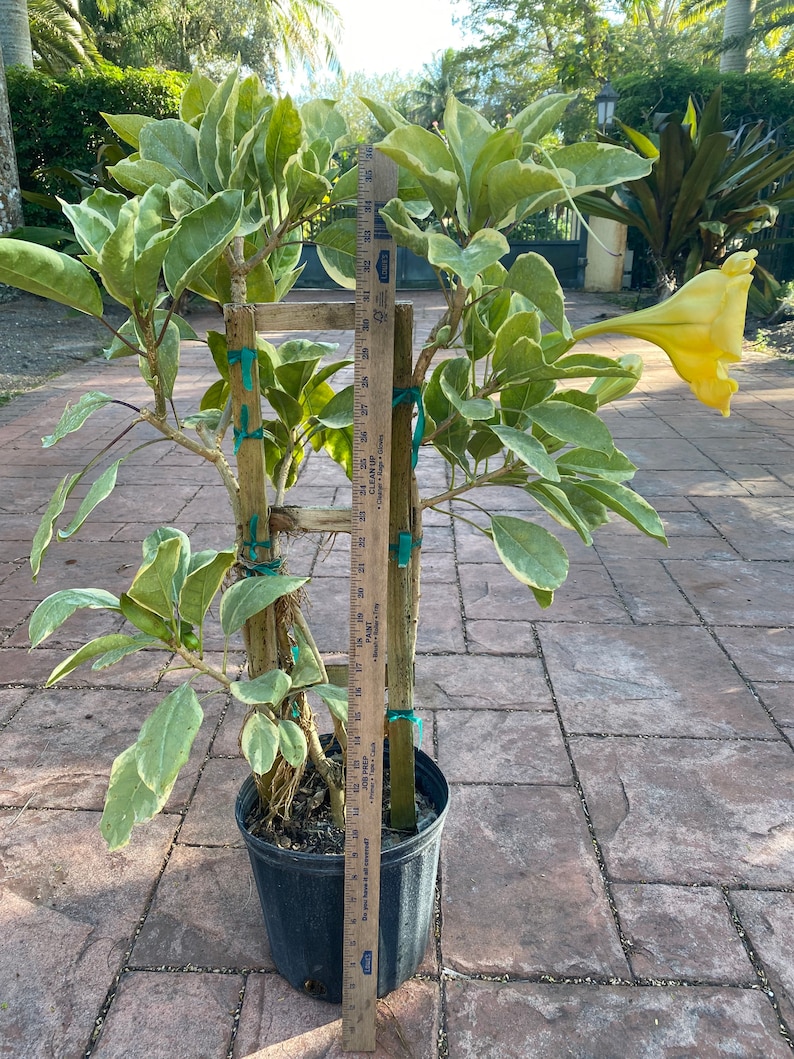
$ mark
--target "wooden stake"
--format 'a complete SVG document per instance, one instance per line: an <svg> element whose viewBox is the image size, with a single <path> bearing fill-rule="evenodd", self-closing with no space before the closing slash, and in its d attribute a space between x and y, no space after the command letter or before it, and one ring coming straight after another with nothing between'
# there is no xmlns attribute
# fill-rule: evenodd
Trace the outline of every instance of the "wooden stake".
<svg viewBox="0 0 794 1059"><path fill-rule="evenodd" d="M388 659L389 673L388 696L389 712L413 713L414 657L417 618L411 582L413 568L418 564L418 548L414 534L412 494L412 424L413 402L404 399L395 405L393 418L390 511L390 553L388 584ZM391 795L391 827L399 830L415 830L416 822L413 720L407 716L390 720L388 724ZM413 308L410 303L399 303L396 308L394 387L398 391L410 387L412 370ZM409 549L407 565L399 566L398 547L402 535L406 535L403 546Z"/></svg>
<svg viewBox="0 0 794 1059"><path fill-rule="evenodd" d="M240 491L240 522L237 527L238 541L249 540L253 515L260 535L267 538L269 534L269 516L266 492L266 473L264 447L262 439L250 438L241 440L237 456L238 479ZM249 674L253 678L279 667L275 613L272 607L250 619L244 628ZM230 366L230 387L233 421L236 430L246 429L247 434L255 434L262 426L261 403L257 361L254 357L250 372L251 390L246 390L242 362ZM245 348L256 350L255 314L253 305L226 305L224 311L228 349L233 351ZM257 548L257 562L271 561L270 549Z"/></svg>

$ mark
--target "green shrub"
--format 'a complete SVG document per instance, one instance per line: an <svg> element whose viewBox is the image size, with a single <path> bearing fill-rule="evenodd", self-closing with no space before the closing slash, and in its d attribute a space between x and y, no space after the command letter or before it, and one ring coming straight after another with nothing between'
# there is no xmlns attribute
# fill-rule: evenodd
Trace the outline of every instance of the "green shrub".
<svg viewBox="0 0 794 1059"><path fill-rule="evenodd" d="M98 151L106 141L113 138L100 113L144 113L160 119L178 115L179 102L187 77L182 73L132 69L123 70L105 63L100 69L73 69L57 79L16 65L6 70L9 98L21 185L24 191L50 195L57 194L71 201L79 199L79 189L62 178L53 175L37 176L37 171L52 166L88 172L96 163ZM51 225L59 223L57 216L41 206L28 203L23 208L27 225Z"/></svg>
<svg viewBox="0 0 794 1059"><path fill-rule="evenodd" d="M794 84L766 72L739 74L722 74L715 68L695 68L679 63L671 63L660 70L628 75L614 79L614 86L621 95L616 107L616 116L623 123L648 135L657 132L653 117L677 111L683 115L690 95L701 109L719 85L722 89L722 111L724 128L736 131L744 124L765 121L764 132L775 131L775 144L785 151L794 151ZM780 281L794 279L794 243L792 239L792 217L787 214L779 217L774 227L753 235L745 245L757 247L760 251L759 262ZM647 242L636 232L629 236L635 252L634 286L653 286L655 280ZM758 268L754 290L759 286L761 273Z"/></svg>
<svg viewBox="0 0 794 1059"><path fill-rule="evenodd" d="M722 85L722 109L725 127L734 129L744 122L766 121L766 130L779 129L782 146L794 147L794 128L787 124L794 111L794 85L766 72L738 74L722 74L715 68L704 67L697 69L678 63L671 63L659 71L638 73L615 78L614 86L621 96L616 107L616 116L625 124L646 133L654 131L653 116L678 111L685 112L690 96L702 108L718 86Z"/></svg>
<svg viewBox="0 0 794 1059"><path fill-rule="evenodd" d="M658 133L647 136L623 123L621 131L641 157L654 160L653 171L638 179L622 183L615 193L596 190L579 196L579 204L590 215L608 218L638 229L646 239L656 271L655 283L659 292L670 292L706 267L718 267L729 252L775 224L781 210L790 211L794 202L794 183L787 183L787 177L794 172L794 153L763 137L760 123L746 126L743 131L727 130L722 110L722 86L716 89L700 115L691 101L685 113L673 113Z"/></svg>

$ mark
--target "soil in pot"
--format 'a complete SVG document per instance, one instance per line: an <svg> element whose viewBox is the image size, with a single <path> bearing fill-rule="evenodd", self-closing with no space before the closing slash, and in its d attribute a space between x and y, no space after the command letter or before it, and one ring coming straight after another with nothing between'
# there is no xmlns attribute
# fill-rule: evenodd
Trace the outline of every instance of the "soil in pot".
<svg viewBox="0 0 794 1059"><path fill-rule="evenodd" d="M331 815L327 788L316 770L309 765L294 800L291 818L287 823L280 821L275 829L267 825L259 803L255 803L245 823L250 833L281 848L310 853L327 854L344 854L345 830L335 824ZM381 839L381 850L389 849L408 838L416 832L396 830L390 827L390 771L385 767L383 777L383 805ZM417 811L417 831L422 832L439 816L435 806L427 795L417 789L415 802ZM328 756L332 760L337 756L332 753Z"/></svg>

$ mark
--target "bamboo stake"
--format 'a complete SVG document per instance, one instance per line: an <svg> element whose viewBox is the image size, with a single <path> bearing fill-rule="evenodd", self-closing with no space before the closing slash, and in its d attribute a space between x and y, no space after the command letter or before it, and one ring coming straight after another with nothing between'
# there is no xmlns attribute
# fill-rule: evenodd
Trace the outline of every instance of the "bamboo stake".
<svg viewBox="0 0 794 1059"><path fill-rule="evenodd" d="M412 517L413 479L411 433L413 403L403 401L395 405L392 430L391 489L390 500L390 554L388 581L388 699L390 716L395 711L412 715L414 682L414 652L417 618L412 589L412 570L418 563L414 521ZM391 784L391 827L400 830L416 830L413 720L406 716L389 720L388 725ZM410 388L412 365L413 307L409 302L396 305L394 383L395 389ZM408 562L400 567L395 550L402 534L407 534Z"/></svg>

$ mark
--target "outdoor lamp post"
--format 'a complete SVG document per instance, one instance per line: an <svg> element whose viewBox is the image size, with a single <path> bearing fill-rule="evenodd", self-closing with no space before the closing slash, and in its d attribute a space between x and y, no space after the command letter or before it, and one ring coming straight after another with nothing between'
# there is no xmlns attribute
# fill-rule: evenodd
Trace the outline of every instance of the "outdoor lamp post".
<svg viewBox="0 0 794 1059"><path fill-rule="evenodd" d="M613 125L616 102L619 98L619 94L612 86L608 80L603 86L600 92L596 95L595 100L597 111L597 123L599 130L603 133Z"/></svg>

